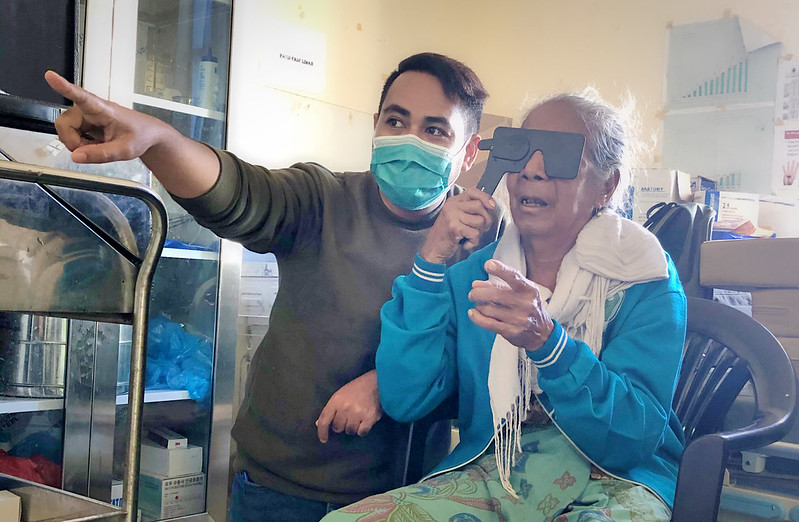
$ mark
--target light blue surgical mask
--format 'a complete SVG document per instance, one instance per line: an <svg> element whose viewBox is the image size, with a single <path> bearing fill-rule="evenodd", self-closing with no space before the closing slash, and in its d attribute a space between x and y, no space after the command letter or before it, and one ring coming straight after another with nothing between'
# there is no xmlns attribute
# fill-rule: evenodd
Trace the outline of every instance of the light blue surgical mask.
<svg viewBox="0 0 799 522"><path fill-rule="evenodd" d="M404 209L415 210L426 208L450 189L450 176L452 168L452 159L459 151L453 153L447 148L429 143L412 134L404 134L397 136L378 136L373 138L372 158L370 167L381 191L392 203Z"/></svg>

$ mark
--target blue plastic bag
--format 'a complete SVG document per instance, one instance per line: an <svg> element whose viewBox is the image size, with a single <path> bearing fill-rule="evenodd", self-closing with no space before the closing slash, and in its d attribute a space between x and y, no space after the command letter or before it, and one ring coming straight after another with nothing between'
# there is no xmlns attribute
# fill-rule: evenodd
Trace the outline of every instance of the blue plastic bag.
<svg viewBox="0 0 799 522"><path fill-rule="evenodd" d="M182 326L162 316L150 320L145 387L151 389L163 389L186 390L191 398L205 405L210 403L211 382L213 366L212 346L208 339L186 332Z"/></svg>

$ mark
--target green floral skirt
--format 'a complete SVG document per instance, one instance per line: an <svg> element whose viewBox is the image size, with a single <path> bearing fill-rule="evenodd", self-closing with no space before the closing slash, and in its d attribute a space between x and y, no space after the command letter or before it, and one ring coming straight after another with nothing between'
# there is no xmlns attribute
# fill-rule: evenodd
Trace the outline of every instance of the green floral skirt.
<svg viewBox="0 0 799 522"><path fill-rule="evenodd" d="M331 513L324 518L324 522L347 521L369 522L384 521L408 522L423 521L476 522L499 521L552 521L556 522L633 521L649 522L670 520L670 510L655 495L640 486L602 475L592 475L591 465L552 424L541 427L525 426L522 437L522 451L511 473L511 482L519 498L514 498L500 484L493 446L476 460L461 468L418 483L367 498Z"/></svg>

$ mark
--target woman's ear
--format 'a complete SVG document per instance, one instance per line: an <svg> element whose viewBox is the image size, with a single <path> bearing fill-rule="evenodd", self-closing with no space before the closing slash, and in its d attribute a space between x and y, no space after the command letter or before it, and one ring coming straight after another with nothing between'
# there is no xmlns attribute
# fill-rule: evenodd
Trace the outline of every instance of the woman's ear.
<svg viewBox="0 0 799 522"><path fill-rule="evenodd" d="M620 172L617 168L612 175L606 180L605 185L605 192L604 203L606 204L611 198L618 186L620 179Z"/></svg>

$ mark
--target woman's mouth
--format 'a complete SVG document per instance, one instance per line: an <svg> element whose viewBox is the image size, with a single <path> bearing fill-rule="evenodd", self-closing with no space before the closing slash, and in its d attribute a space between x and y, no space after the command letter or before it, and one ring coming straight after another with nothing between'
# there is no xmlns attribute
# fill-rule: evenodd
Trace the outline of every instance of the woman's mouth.
<svg viewBox="0 0 799 522"><path fill-rule="evenodd" d="M546 202L539 198L533 197L522 197L521 200L521 205L527 207L543 207L548 206Z"/></svg>

